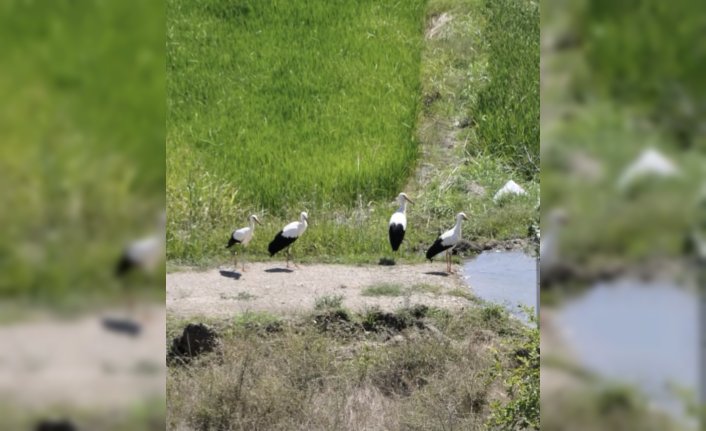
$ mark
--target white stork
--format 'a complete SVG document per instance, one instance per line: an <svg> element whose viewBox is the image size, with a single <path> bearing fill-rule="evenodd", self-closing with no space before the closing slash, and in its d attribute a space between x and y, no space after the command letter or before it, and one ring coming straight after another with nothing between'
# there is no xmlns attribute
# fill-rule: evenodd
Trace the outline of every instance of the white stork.
<svg viewBox="0 0 706 431"><path fill-rule="evenodd" d="M446 251L447 272L452 273L451 266L450 249L456 245L462 239L461 225L463 220L468 220L468 218L462 211L456 215L456 223L454 227L440 235L432 245L426 252L426 258L432 261L435 256L443 251Z"/></svg>
<svg viewBox="0 0 706 431"><path fill-rule="evenodd" d="M243 253L248 244L251 240L253 236L255 228L255 223L260 224L261 223L257 216L253 214L249 218L249 226L233 231L225 248L230 248L236 244L241 244L243 248ZM234 268L237 268L236 254L234 250L233 256L234 258ZM244 273L245 267L244 256L243 260L242 269Z"/></svg>
<svg viewBox="0 0 706 431"><path fill-rule="evenodd" d="M162 214L159 219L159 227L156 233L150 236L133 241L129 243L124 247L120 258L115 268L115 275L122 278L135 269L140 269L145 272L150 273L155 271L164 258L165 250L165 239L166 215Z"/></svg>
<svg viewBox="0 0 706 431"><path fill-rule="evenodd" d="M287 268L289 268L289 263L291 256L290 251L290 247L306 230L308 226L308 214L305 212L301 212L299 221L292 222L286 225L282 230L278 232L274 239L268 244L268 251L271 257L283 249L287 247Z"/></svg>
<svg viewBox="0 0 706 431"><path fill-rule="evenodd" d="M398 204L400 205L398 209L391 217L389 223L389 239L392 250L396 252L399 248L405 236L407 220L406 219L406 206L407 202L414 203L405 193L400 193L397 198Z"/></svg>
<svg viewBox="0 0 706 431"><path fill-rule="evenodd" d="M135 284L127 276L131 273L137 270L149 275L153 274L164 260L166 248L166 214L162 213L159 218L159 225L157 231L152 235L128 243L123 249L114 271L116 277L122 280L123 287L127 301L127 306L131 313L135 310L135 294L134 290Z"/></svg>

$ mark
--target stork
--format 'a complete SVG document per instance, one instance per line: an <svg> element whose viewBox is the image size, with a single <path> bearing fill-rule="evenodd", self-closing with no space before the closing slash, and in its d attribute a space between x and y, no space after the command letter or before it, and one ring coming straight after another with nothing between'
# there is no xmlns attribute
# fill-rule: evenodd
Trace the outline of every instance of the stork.
<svg viewBox="0 0 706 431"><path fill-rule="evenodd" d="M128 275L138 270L149 275L154 274L163 261L165 256L166 214L162 213L159 218L157 231L152 235L132 241L125 246L115 267L114 273L117 278L121 279L127 302L127 307L130 312L134 312L135 304L134 282L128 278Z"/></svg>
<svg viewBox="0 0 706 431"><path fill-rule="evenodd" d="M236 244L241 244L243 248L243 253L244 255L245 248L251 240L253 236L255 228L255 223L260 224L261 223L257 216L253 214L249 218L249 226L233 231L225 248L230 248ZM234 268L237 268L237 263L235 249L233 252ZM243 255L242 271L245 272L245 260Z"/></svg>
<svg viewBox="0 0 706 431"><path fill-rule="evenodd" d="M454 227L440 235L432 245L426 252L426 258L432 261L435 256L443 251L446 251L447 272L452 273L451 265L450 250L453 247L461 240L462 235L461 228L461 224L463 220L468 220L468 218L462 211L456 215L456 223Z"/></svg>
<svg viewBox="0 0 706 431"><path fill-rule="evenodd" d="M159 219L159 228L155 234L130 242L124 247L119 260L115 268L115 275L122 278L135 269L141 269L142 271L150 273L155 271L157 267L164 257L165 247L166 214L162 214Z"/></svg>
<svg viewBox="0 0 706 431"><path fill-rule="evenodd" d="M268 244L268 251L271 257L286 247L287 250L287 268L289 268L289 262L291 257L290 250L291 245L300 237L301 237L308 227L308 214L305 212L301 212L299 221L292 222L286 225L282 230L278 232L273 240Z"/></svg>
<svg viewBox="0 0 706 431"><path fill-rule="evenodd" d="M398 205L400 205L398 209L391 217L389 223L389 239L392 250L396 252L399 248L405 236L407 220L406 219L406 203L415 203L404 193L400 193L397 198Z"/></svg>

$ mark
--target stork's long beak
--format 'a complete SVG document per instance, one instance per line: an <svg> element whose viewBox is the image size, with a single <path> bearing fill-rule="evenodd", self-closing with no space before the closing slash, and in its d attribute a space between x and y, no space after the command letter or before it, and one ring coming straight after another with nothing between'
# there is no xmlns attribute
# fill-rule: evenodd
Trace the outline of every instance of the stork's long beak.
<svg viewBox="0 0 706 431"><path fill-rule="evenodd" d="M404 198L409 202L409 203L414 204L414 201L407 197Z"/></svg>
<svg viewBox="0 0 706 431"><path fill-rule="evenodd" d="M256 224L262 225L262 223L258 220L260 219L255 218L254 220L258 223Z"/></svg>

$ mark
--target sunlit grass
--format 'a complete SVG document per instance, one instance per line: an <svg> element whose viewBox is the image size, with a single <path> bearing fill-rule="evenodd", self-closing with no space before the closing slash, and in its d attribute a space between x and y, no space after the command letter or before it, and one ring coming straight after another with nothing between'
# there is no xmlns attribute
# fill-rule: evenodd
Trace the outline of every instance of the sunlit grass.
<svg viewBox="0 0 706 431"><path fill-rule="evenodd" d="M164 31L153 23L164 17L164 8L155 3L134 1L116 2L77 1L27 2L10 0L0 5L0 37L3 41L2 66L0 70L0 91L3 101L0 111L2 142L0 146L0 182L2 186L0 220L4 230L0 238L0 297L10 297L55 306L107 300L121 295L121 288L113 279L113 269L125 241L154 230L158 211L164 206L164 156L165 86L163 49ZM139 291L153 297L161 295L162 289L147 288Z"/></svg>
<svg viewBox="0 0 706 431"><path fill-rule="evenodd" d="M169 2L168 31L168 134L167 139L168 257L173 264L208 265L228 259L222 247L232 229L242 226L250 213L257 213L264 220L247 252L254 261L267 258L266 245L276 232L306 209L310 215L310 228L294 246L295 256L302 261L371 263L390 256L386 225L395 207L390 202L403 189L412 190L418 205L408 208L409 228L398 261L422 261L423 253L439 232L449 228L457 211L465 211L473 219L463 230L468 237L505 239L523 237L535 216L540 187L524 164L536 162L537 137L524 132L539 120L525 115L539 105L538 96L526 88L531 78L538 89L537 66L527 59L538 54L538 47L525 44L533 26L518 25L517 20L537 20L530 3L505 3L495 6L477 1L380 3L366 2L340 4L264 2L231 5L217 0L203 3L175 0ZM497 152L490 137L476 138L476 131L461 131L456 138L461 142L451 164L428 158L418 160L419 141L427 147L438 146L445 136L426 133L426 120L433 115L446 122L472 114L478 129L517 129L511 124L522 123L521 140L529 145L509 143ZM492 97L511 98L522 92L528 104L520 111L507 111L491 124L480 124L481 108L475 107L481 91L494 88L484 99L497 112L505 102L491 103ZM488 84L487 59L499 56L508 48L524 59L520 65L499 60L488 71L511 67L527 75L521 82L502 78ZM424 27L434 15L446 11L455 15L450 36L425 40ZM500 207L492 202L493 193L511 178L523 184L529 195ZM488 27L487 43L483 41L490 12L511 15L510 34L501 38L497 27ZM419 182L410 179L422 162L435 164L431 176ZM435 88L443 95L431 105L425 106L426 93ZM466 79L477 71L476 80Z"/></svg>

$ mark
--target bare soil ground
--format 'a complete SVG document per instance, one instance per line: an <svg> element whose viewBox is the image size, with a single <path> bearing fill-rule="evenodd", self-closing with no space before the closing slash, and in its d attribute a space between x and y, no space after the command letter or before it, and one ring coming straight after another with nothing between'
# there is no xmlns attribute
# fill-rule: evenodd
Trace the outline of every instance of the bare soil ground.
<svg viewBox="0 0 706 431"><path fill-rule="evenodd" d="M442 261L431 264L380 266L325 265L321 264L305 265L288 270L282 265L267 263L254 263L246 265L246 272L233 271L231 267L203 271L187 270L167 274L167 313L171 316L185 317L192 316L226 317L247 311L264 311L276 313L292 314L313 309L317 298L325 296L341 296L343 307L357 311L376 306L384 310L394 310L402 306L422 303L430 306L447 307L462 307L472 304L468 299L447 294L453 289L466 288L458 274L444 274L445 265ZM404 288L422 286L413 292L400 296L362 296L364 288L382 284L396 284Z"/></svg>
<svg viewBox="0 0 706 431"><path fill-rule="evenodd" d="M165 358L165 333L166 317L164 308L158 304L137 309L134 321L142 322L140 334L135 336L123 332L106 329L103 319L124 320L128 314L123 311L113 311L70 319L42 318L28 322L20 322L0 327L0 404L20 406L31 409L45 409L55 407L65 407L111 409L129 408L146 399L164 398L166 373Z"/></svg>

